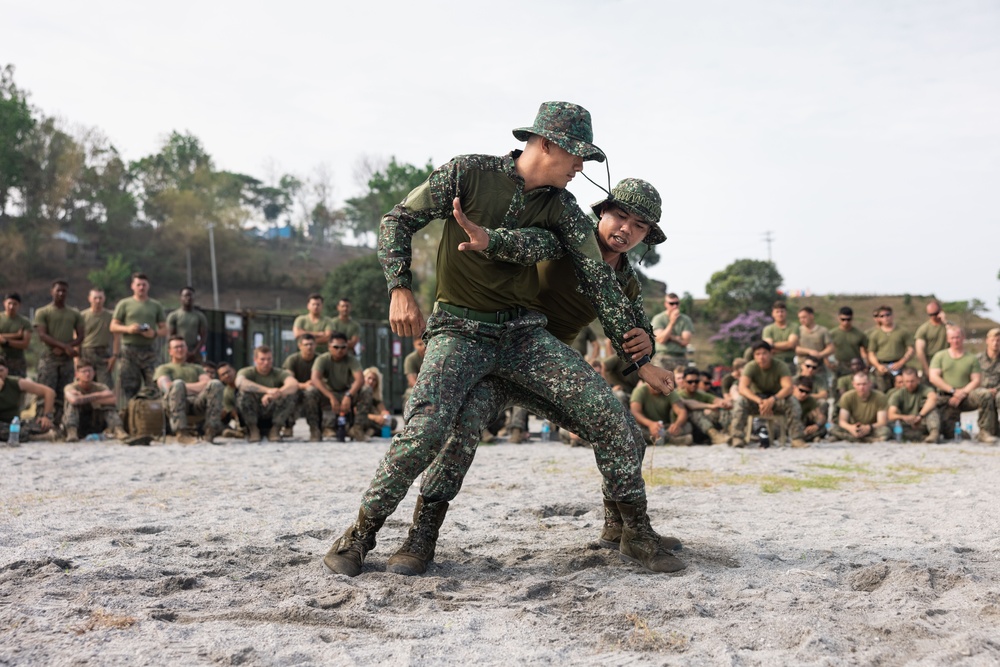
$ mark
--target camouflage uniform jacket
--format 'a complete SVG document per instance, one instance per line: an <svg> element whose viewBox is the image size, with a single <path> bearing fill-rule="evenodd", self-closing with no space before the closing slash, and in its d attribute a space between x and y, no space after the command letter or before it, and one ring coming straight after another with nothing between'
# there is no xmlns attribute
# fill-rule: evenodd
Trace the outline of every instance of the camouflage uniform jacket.
<svg viewBox="0 0 1000 667"><path fill-rule="evenodd" d="M499 231L534 227L543 227L556 235L562 247L574 260L581 291L592 301L606 332L622 359L629 359L621 347L625 332L637 326L652 332L644 313L638 319L632 301L625 298L611 268L603 260L593 232L593 220L580 209L573 195L564 189L545 187L525 192L523 179L517 174L515 163L520 151L503 156L468 155L457 157L438 169L381 220L378 255L386 277L388 290L411 287L412 236L436 218L446 222L438 250L438 299L464 307L485 310L503 310L515 307L527 307L537 291L537 275L533 265L544 257ZM452 206L457 196L471 220L490 231L490 243L485 253L464 253L456 249L458 242L468 239L453 217ZM476 298L453 299L452 294L471 295Z"/></svg>
<svg viewBox="0 0 1000 667"><path fill-rule="evenodd" d="M981 369L982 377L980 387L988 389L996 388L1000 387L1000 357L991 361L986 351L978 355L978 359Z"/></svg>

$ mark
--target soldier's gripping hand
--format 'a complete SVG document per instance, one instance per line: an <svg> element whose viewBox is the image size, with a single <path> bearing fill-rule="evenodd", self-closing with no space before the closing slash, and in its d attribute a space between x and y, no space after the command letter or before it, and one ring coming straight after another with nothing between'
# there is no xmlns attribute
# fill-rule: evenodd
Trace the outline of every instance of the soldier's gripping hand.
<svg viewBox="0 0 1000 667"><path fill-rule="evenodd" d="M649 385L666 395L671 393L675 387L675 382L673 373L652 364L648 363L639 368L637 372L640 378Z"/></svg>
<svg viewBox="0 0 1000 667"><path fill-rule="evenodd" d="M625 341L623 345L624 350L631 355L632 360L637 360L644 356L653 356L653 346L647 332L643 329L638 327L632 329L625 333Z"/></svg>
<svg viewBox="0 0 1000 667"><path fill-rule="evenodd" d="M458 244L458 250L463 251L481 251L487 248L489 241L489 237L488 233L485 229L469 220L467 216L463 212L459 198L455 197L453 201L453 214L457 222L468 235L471 240Z"/></svg>
<svg viewBox="0 0 1000 667"><path fill-rule="evenodd" d="M425 327L425 320L411 290L404 288L396 288L391 293L390 297L389 320L392 331L402 337L418 337L423 334Z"/></svg>

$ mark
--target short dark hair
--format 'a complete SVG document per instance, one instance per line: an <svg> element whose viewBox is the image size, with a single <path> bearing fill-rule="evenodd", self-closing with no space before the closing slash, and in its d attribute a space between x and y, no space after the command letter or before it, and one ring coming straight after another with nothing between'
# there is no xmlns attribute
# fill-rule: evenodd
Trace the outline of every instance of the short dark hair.
<svg viewBox="0 0 1000 667"><path fill-rule="evenodd" d="M891 306L884 305L879 307L879 311L886 314L892 314L893 310Z"/></svg>
<svg viewBox="0 0 1000 667"><path fill-rule="evenodd" d="M908 366L904 366L904 367L901 371L901 375L910 375L917 376L917 370L913 368Z"/></svg>
<svg viewBox="0 0 1000 667"><path fill-rule="evenodd" d="M345 302L349 303L352 301L347 297L341 297L338 302Z"/></svg>
<svg viewBox="0 0 1000 667"><path fill-rule="evenodd" d="M130 282L139 279L149 282L149 278L145 273L141 272L133 272L131 276Z"/></svg>
<svg viewBox="0 0 1000 667"><path fill-rule="evenodd" d="M308 332L304 332L297 337L297 342L303 340L311 340L315 341L315 337L312 333Z"/></svg>
<svg viewBox="0 0 1000 667"><path fill-rule="evenodd" d="M804 355L801 359L802 364L807 361L811 361L815 363L820 364L821 360L817 357L813 355Z"/></svg>
<svg viewBox="0 0 1000 667"><path fill-rule="evenodd" d="M802 306L799 310L800 314L802 312L806 312L810 314L814 315L815 313L814 309L810 306Z"/></svg>
<svg viewBox="0 0 1000 667"><path fill-rule="evenodd" d="M713 375L710 371L706 370L703 370L699 371L700 376L706 378L710 381L712 381L713 377Z"/></svg>
<svg viewBox="0 0 1000 667"><path fill-rule="evenodd" d="M273 354L272 349L267 345L260 345L254 349L254 356L261 354Z"/></svg>
<svg viewBox="0 0 1000 667"><path fill-rule="evenodd" d="M806 389L810 391L813 389L814 385L813 379L811 377L801 376L795 380L795 386L801 387Z"/></svg>
<svg viewBox="0 0 1000 667"><path fill-rule="evenodd" d="M57 279L53 281L52 280L51 287L61 286L67 287L69 287L69 285L67 281L63 279Z"/></svg>
<svg viewBox="0 0 1000 667"><path fill-rule="evenodd" d="M690 375L695 375L700 376L700 371L695 367L692 366L685 368L682 377L686 377Z"/></svg>
<svg viewBox="0 0 1000 667"><path fill-rule="evenodd" d="M76 366L76 370L79 370L83 368L88 368L95 369L94 364L90 361L82 358L77 361Z"/></svg>
<svg viewBox="0 0 1000 667"><path fill-rule="evenodd" d="M5 295L4 300L10 299L21 303L22 301L20 294L16 292L11 292Z"/></svg>
<svg viewBox="0 0 1000 667"><path fill-rule="evenodd" d="M777 300L779 301L775 301L772 305L772 310L778 309L787 310L787 307L785 302L781 300Z"/></svg>
<svg viewBox="0 0 1000 667"><path fill-rule="evenodd" d="M330 337L330 340L338 339L342 340L346 342L348 340L346 335L341 332L333 332Z"/></svg>
<svg viewBox="0 0 1000 667"><path fill-rule="evenodd" d="M322 302L324 301L324 297L319 293L311 293L308 297L307 301L310 301L315 299L320 301Z"/></svg>
<svg viewBox="0 0 1000 667"><path fill-rule="evenodd" d="M853 317L854 313L852 308L848 306L844 306L839 309L839 315Z"/></svg>
<svg viewBox="0 0 1000 667"><path fill-rule="evenodd" d="M751 352L754 353L758 350L763 349L769 352L772 352L773 348L768 342L763 340L759 340L754 343L751 347Z"/></svg>
<svg viewBox="0 0 1000 667"><path fill-rule="evenodd" d="M681 298L675 293L671 292L666 294L666 298L677 299Z"/></svg>
<svg viewBox="0 0 1000 667"><path fill-rule="evenodd" d="M186 346L186 341L183 336L178 335L174 335L169 337L168 342L168 346L170 345L169 344L175 341L180 341L185 343Z"/></svg>
<svg viewBox="0 0 1000 667"><path fill-rule="evenodd" d="M190 286L185 286L180 289L179 293L184 293L182 292L190 290L193 294L196 291L194 287Z"/></svg>

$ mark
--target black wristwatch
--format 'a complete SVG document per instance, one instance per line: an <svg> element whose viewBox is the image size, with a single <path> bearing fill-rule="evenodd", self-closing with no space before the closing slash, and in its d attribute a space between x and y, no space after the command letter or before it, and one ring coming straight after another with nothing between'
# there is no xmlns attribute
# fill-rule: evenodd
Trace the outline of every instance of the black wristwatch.
<svg viewBox="0 0 1000 667"><path fill-rule="evenodd" d="M623 375L628 375L636 371L643 366L650 362L650 358L648 355L644 355L641 358L635 361L623 370Z"/></svg>

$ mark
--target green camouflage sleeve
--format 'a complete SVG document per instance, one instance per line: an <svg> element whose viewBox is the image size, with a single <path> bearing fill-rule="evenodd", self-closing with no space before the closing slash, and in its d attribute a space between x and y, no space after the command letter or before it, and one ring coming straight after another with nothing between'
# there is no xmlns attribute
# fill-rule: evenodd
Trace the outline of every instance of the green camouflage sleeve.
<svg viewBox="0 0 1000 667"><path fill-rule="evenodd" d="M564 246L556 235L544 228L532 228L510 229L502 228L486 230L490 239L487 248L481 253L489 259L527 266L536 264L542 261L557 259L565 255Z"/></svg>
<svg viewBox="0 0 1000 667"><path fill-rule="evenodd" d="M645 312L640 281L627 256L623 260L624 265L622 270L617 273L625 294L631 301L631 306L637 327L644 328L655 350L655 342L650 323Z"/></svg>
<svg viewBox="0 0 1000 667"><path fill-rule="evenodd" d="M432 172L427 180L409 193L404 200L382 218L379 233L377 254L385 275L389 293L397 287L412 288L411 262L412 258L412 238L415 233L435 219L448 218L452 212L452 201L457 194L460 168L456 159Z"/></svg>

